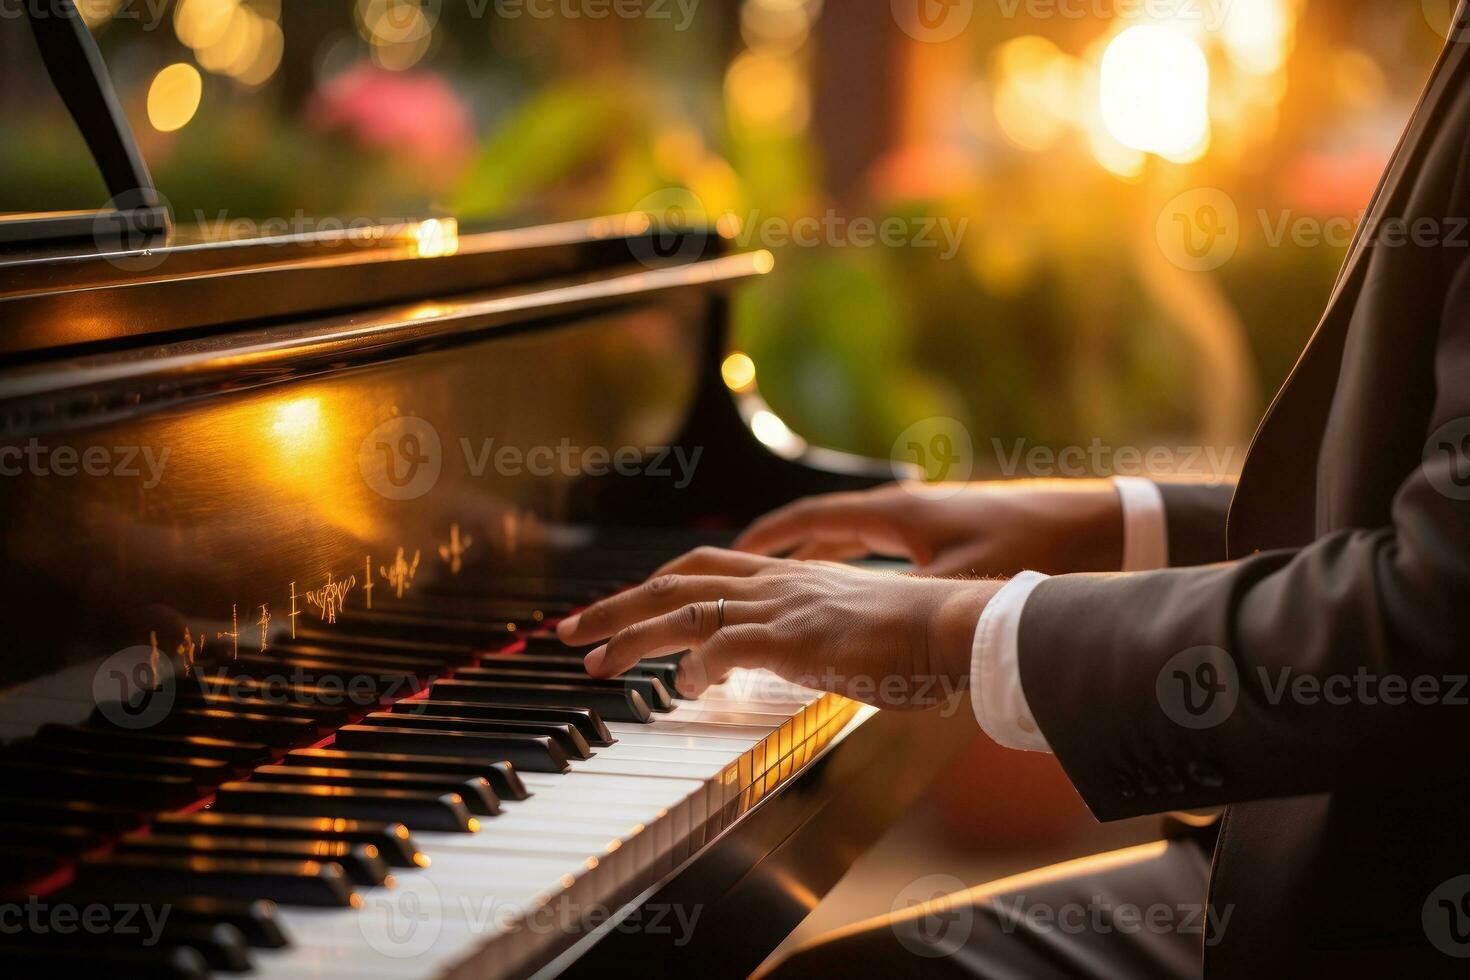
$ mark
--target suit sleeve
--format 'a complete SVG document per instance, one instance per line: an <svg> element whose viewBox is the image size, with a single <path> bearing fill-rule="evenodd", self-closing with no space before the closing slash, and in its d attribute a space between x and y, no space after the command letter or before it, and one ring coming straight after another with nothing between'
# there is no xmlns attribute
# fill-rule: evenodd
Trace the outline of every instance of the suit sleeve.
<svg viewBox="0 0 1470 980"><path fill-rule="evenodd" d="M1228 511L1235 488L1235 482L1172 482L1165 480L1156 482L1163 498L1168 545L1169 565L1175 567L1201 565L1221 561L1226 557L1226 528Z"/></svg>
<svg viewBox="0 0 1470 980"><path fill-rule="evenodd" d="M1263 552L1235 562L1130 574L1057 576L1041 583L1027 598L1019 629L1019 660L1025 697L1048 743L1095 815L1102 819L1284 796L1462 782L1470 663L1470 267L1468 262L1457 273L1446 300L1436 348L1434 409L1424 432L1423 463L1408 472L1395 493L1387 526L1339 530L1298 549ZM1178 491L1167 494L1170 520L1192 521L1209 506L1191 492L1188 512L1175 507Z"/></svg>

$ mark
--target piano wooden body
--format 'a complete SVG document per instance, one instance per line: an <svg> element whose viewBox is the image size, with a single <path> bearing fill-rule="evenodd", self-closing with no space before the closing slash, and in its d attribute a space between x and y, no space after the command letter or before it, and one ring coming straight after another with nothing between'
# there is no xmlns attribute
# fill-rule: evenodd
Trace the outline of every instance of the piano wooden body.
<svg viewBox="0 0 1470 980"><path fill-rule="evenodd" d="M181 911L154 946L115 936L0 936L0 963L107 968L111 975L506 976L699 970L703 976L745 976L937 774L948 755L940 718L887 716L744 672L700 702L683 700L660 670L595 689L567 675L544 631L560 615L636 580L686 547L721 543L755 514L805 493L869 486L892 477L888 466L807 447L757 401L723 383L730 291L772 267L768 253L732 254L714 232L659 233L637 216L462 236L449 222L270 240L176 243L162 249L57 249L0 255L0 867L9 900L74 904L154 901ZM391 865L392 850L410 837L418 853Z"/></svg>

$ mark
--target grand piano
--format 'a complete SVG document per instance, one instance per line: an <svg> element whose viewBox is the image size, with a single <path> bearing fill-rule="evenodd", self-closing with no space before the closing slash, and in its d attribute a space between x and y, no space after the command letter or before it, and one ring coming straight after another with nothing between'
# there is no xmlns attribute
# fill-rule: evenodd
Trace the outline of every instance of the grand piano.
<svg viewBox="0 0 1470 980"><path fill-rule="evenodd" d="M808 447L750 392L725 383L730 292L774 267L769 253L738 253L712 228L667 228L636 214L540 227L471 232L442 217L390 227L251 240L206 239L170 226L100 72L67 98L114 189L135 192L97 214L15 217L0 257L0 908L28 910L21 929L0 928L0 961L12 972L97 970L110 977L479 977L661 973L743 976L760 963L946 764L954 718L890 716L756 672L739 672L695 701L680 693L673 658L595 682L548 630L561 615L634 582L683 549L726 542L750 517L801 494L872 485L893 475L890 466ZM50 64L88 52L80 30L40 40Z"/></svg>

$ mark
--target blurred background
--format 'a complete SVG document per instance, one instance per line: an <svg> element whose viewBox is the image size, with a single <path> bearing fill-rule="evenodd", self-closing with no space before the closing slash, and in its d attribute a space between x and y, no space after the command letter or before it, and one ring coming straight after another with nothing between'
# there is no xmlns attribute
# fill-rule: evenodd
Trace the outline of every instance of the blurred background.
<svg viewBox="0 0 1470 980"><path fill-rule="evenodd" d="M1015 464L1014 447L1170 447L1144 465L1167 470L1196 446L1215 450L1214 469L1237 468L1255 422L1314 327L1352 233L1441 45L1453 0L400 0L81 0L159 185L180 220L222 235L453 215L463 226L524 224L633 210L698 212L747 247L772 249L777 271L741 293L728 384L758 390L794 430L816 443L882 457L923 420L950 419L974 441L971 475L1054 475ZM915 876L938 870L968 883L1156 834L1156 822L1096 826L1050 758L997 751L979 738L949 779L816 912L806 932L883 911ZM0 210L97 207L107 195L41 71L17 0L0 0ZM1091 456L1090 468L1121 472L1123 460Z"/></svg>
<svg viewBox="0 0 1470 980"><path fill-rule="evenodd" d="M777 272L741 298L732 385L758 388L794 429L818 443L884 457L906 426L935 415L955 419L975 436L974 476L996 475L1016 445L1218 446L1228 467L1313 326L1351 231L1363 208L1440 45L1450 0L638 0L82 0L161 189L180 220L212 229L308 227L321 218L375 222L448 213L467 225L528 223L668 205L661 191L777 255ZM95 206L106 196L62 108L43 82L17 0L4 0L0 45L8 77L0 93L0 211ZM1214 255L1177 254L1165 236L1229 232ZM852 221L887 222L892 234L876 242Z"/></svg>

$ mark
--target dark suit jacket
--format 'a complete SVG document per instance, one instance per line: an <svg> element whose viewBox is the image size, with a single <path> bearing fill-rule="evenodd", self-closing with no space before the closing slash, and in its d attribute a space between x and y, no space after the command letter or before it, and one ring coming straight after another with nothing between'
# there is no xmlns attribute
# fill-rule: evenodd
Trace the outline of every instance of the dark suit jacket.
<svg viewBox="0 0 1470 980"><path fill-rule="evenodd" d="M1171 563L1187 566L1143 574L1060 576L1041 584L1025 607L1020 630L1021 682L1036 718L1082 797L1100 820L1226 803L1208 901L1231 912L1227 926L1204 949L1205 976L1275 976L1305 964L1361 975L1470 975L1470 959L1451 958L1431 941L1470 953L1470 880L1435 893L1446 880L1470 873L1470 511L1470 228L1470 32L1448 45L1370 208L1317 331L1258 431L1236 490L1165 486ZM1403 243L1391 218L1409 221Z"/></svg>

